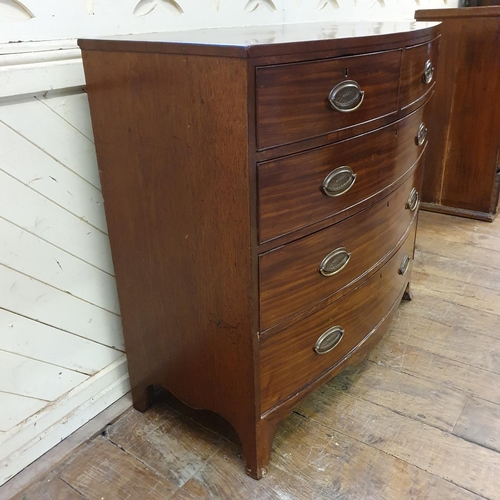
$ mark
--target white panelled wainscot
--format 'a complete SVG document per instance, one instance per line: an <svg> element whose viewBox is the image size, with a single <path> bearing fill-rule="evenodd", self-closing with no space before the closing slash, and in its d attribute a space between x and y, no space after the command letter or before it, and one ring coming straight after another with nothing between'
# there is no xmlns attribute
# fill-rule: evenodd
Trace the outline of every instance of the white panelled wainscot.
<svg viewBox="0 0 500 500"><path fill-rule="evenodd" d="M118 303L104 213L80 52L76 45L76 38L113 34L184 30L211 27L274 24L350 19L412 19L416 8L457 7L455 0L48 0L0 0L0 485L129 391L129 387Z"/></svg>

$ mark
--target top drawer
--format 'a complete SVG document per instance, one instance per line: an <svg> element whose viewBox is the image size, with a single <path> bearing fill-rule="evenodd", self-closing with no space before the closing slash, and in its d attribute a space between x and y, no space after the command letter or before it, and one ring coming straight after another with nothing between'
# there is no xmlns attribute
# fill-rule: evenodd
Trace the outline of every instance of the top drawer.
<svg viewBox="0 0 500 500"><path fill-rule="evenodd" d="M420 105L421 101L432 88L435 81L436 74L435 73L438 56L439 42L439 37L427 43L407 48L404 52L403 57L401 73L401 95L400 106L403 111L408 112L414 109Z"/></svg>
<svg viewBox="0 0 500 500"><path fill-rule="evenodd" d="M399 77L401 50L395 50L379 53L317 61L256 68L257 146L259 150L306 139L343 129L397 112ZM358 107L354 110L335 110L328 100L336 86L338 90L335 101L341 105ZM343 88L337 86L347 82L355 82L363 94L359 94L354 84Z"/></svg>

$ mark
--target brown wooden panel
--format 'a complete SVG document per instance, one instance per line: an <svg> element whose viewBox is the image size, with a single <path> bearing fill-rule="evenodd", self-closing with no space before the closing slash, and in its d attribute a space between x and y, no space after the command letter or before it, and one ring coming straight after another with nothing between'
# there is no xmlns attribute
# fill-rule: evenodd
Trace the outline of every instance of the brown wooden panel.
<svg viewBox="0 0 500 500"><path fill-rule="evenodd" d="M429 142L429 167L426 172L423 199L429 209L491 221L497 213L497 194L495 182L500 148L500 104L497 96L500 83L500 7L478 7L476 8L417 11L416 19L443 21L440 54L440 75L436 85L436 94L431 105L430 118L433 124L434 136Z"/></svg>
<svg viewBox="0 0 500 500"><path fill-rule="evenodd" d="M405 275L399 274L398 270L404 255L412 256L414 240L412 233L398 251L383 268L357 289L353 291L331 305L280 333L264 339L261 343L261 411L265 412L282 400L289 396L339 362L367 336L384 318L402 292L407 283L409 272ZM323 332L336 325L341 326L345 332L343 337L336 347L326 354L317 354L314 349L317 340Z"/></svg>
<svg viewBox="0 0 500 500"><path fill-rule="evenodd" d="M496 6L496 3L490 3L489 5L476 7L462 8L427 9L423 9L416 11L416 19L420 21L436 21L434 20L444 21L447 19L466 18L470 19L473 18L490 17L488 18L496 17L500 17L500 7ZM483 5L485 5L485 0L480 0Z"/></svg>
<svg viewBox="0 0 500 500"><path fill-rule="evenodd" d="M255 395L254 368L254 309L252 303L252 270L248 152L247 98L248 94L246 64L245 60L160 54L92 52L83 53L113 259L117 281L134 403L137 408L144 410L148 405L148 385L162 385L190 406L216 411L230 421L244 439L255 431L254 402Z"/></svg>
<svg viewBox="0 0 500 500"><path fill-rule="evenodd" d="M382 129L355 138L322 148L264 163L258 164L259 232L259 240L262 242L293 231L337 214L389 188L415 164L423 150L423 146L418 147L415 142L416 133L423 118L423 107L410 116ZM322 184L327 175L335 169L345 165L349 166L357 177L351 189L342 195L335 197L329 197L322 191ZM373 149L372 144L377 144L377 149Z"/></svg>
<svg viewBox="0 0 500 500"><path fill-rule="evenodd" d="M500 151L500 102L497 97L500 82L500 17L488 19L477 18L473 20L474 29L463 26L460 42L460 57L455 62L457 69L454 91L447 148L445 180L442 187L441 204L448 206L493 213L496 207L491 207L491 197L494 190L498 156ZM472 23L466 19L459 21L448 21L452 23L459 22L466 24Z"/></svg>
<svg viewBox="0 0 500 500"><path fill-rule="evenodd" d="M296 64L288 64L258 68L256 72L257 112L257 149L263 149L305 139L324 134L365 122L396 112L401 51L397 50L372 54ZM365 93L364 101L358 109L352 112L344 113L331 109L328 100L329 94L333 87L346 79L356 81Z"/></svg>
<svg viewBox="0 0 500 500"><path fill-rule="evenodd" d="M334 294L343 288L353 284L393 251L398 242L404 235L414 217L414 213L405 208L411 189L419 184L422 170L421 162L401 187L369 209L328 228L260 256L260 323L262 331L307 308ZM345 268L336 274L326 277L318 272L321 261L332 251L343 246L352 254Z"/></svg>
<svg viewBox="0 0 500 500"><path fill-rule="evenodd" d="M439 45L439 37L431 42L407 48L403 52L401 75L400 108L404 111L408 111L419 105L421 101L427 93L431 91L436 81ZM434 67L434 74L430 83L426 84L423 80L424 69L425 65L429 59Z"/></svg>
<svg viewBox="0 0 500 500"><path fill-rule="evenodd" d="M175 31L109 36L96 39L81 39L77 41L83 50L99 50L200 55L226 57L261 58L260 63L272 64L283 58L297 60L327 58L337 54L374 52L397 46L413 45L430 38L439 28L435 24L417 25L410 21L394 23L393 21L360 23L356 21L335 23L330 21L321 22L267 26L243 26L212 29L199 29L188 31Z"/></svg>

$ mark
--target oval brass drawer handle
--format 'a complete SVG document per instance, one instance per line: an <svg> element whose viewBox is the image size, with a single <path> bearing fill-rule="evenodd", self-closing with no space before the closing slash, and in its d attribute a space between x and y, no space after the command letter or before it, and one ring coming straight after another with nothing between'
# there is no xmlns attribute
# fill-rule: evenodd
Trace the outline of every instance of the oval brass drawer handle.
<svg viewBox="0 0 500 500"><path fill-rule="evenodd" d="M331 351L339 344L342 339L344 334L344 330L339 326L334 326L326 331L320 336L316 342L314 349L316 353L321 354L325 354Z"/></svg>
<svg viewBox="0 0 500 500"><path fill-rule="evenodd" d="M432 64L431 60L427 60L425 64L424 69L422 76L422 80L424 84L428 84L432 81L434 73L434 68Z"/></svg>
<svg viewBox="0 0 500 500"><path fill-rule="evenodd" d="M405 208L410 210L411 212L415 211L418 205L419 200L419 196L418 191L414 188L413 187L406 203Z"/></svg>
<svg viewBox="0 0 500 500"><path fill-rule="evenodd" d="M415 142L417 146L420 146L425 142L428 130L424 123L421 123L418 129L417 134L415 138Z"/></svg>
<svg viewBox="0 0 500 500"><path fill-rule="evenodd" d="M328 99L331 107L337 111L346 113L354 111L360 107L364 99L364 91L361 90L359 84L352 80L347 80L338 84L330 91Z"/></svg>
<svg viewBox="0 0 500 500"><path fill-rule="evenodd" d="M322 261L319 267L319 271L322 275L327 277L335 274L341 271L346 266L350 259L351 255L345 247L339 247L328 254Z"/></svg>
<svg viewBox="0 0 500 500"><path fill-rule="evenodd" d="M402 261L400 266L398 272L400 275L405 275L409 268L411 261L411 257L407 254L405 254Z"/></svg>
<svg viewBox="0 0 500 500"><path fill-rule="evenodd" d="M330 197L336 197L345 193L351 189L355 182L357 176L349 166L341 166L330 172L325 178L322 184L322 189L325 194Z"/></svg>

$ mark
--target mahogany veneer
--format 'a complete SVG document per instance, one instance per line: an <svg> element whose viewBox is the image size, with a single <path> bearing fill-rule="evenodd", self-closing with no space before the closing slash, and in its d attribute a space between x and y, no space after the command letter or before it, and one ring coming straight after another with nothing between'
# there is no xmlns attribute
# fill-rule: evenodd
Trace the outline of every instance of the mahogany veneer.
<svg viewBox="0 0 500 500"><path fill-rule="evenodd" d="M440 30L436 24L392 23L348 23L212 30L80 40L84 63L107 219L120 301L134 406L143 412L151 403L153 385L163 386L188 406L215 411L231 423L240 437L249 475L258 479L265 473L276 428L302 398L345 367L362 359L385 331L401 297L408 294L422 175L426 152L425 105L433 93L434 81L422 82L424 66L429 59L435 67Z"/></svg>

